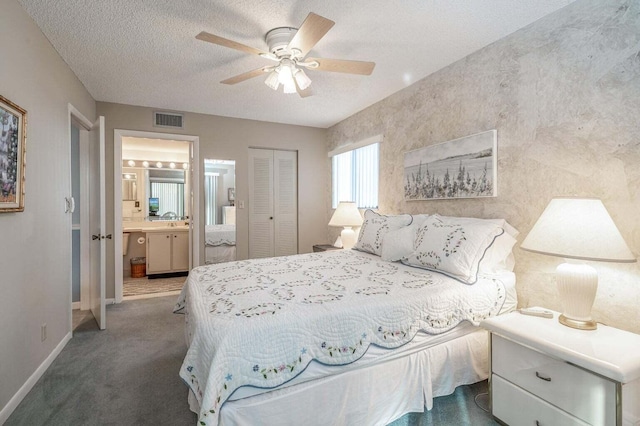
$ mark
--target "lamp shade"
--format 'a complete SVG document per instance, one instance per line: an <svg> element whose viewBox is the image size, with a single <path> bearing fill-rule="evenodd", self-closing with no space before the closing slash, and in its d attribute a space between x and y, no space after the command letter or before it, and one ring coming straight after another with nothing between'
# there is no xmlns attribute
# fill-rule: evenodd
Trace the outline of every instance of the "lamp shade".
<svg viewBox="0 0 640 426"><path fill-rule="evenodd" d="M600 199L564 198L554 198L550 202L521 245L522 249L537 253L573 259L613 262L635 262L636 258L630 250Z"/></svg>
<svg viewBox="0 0 640 426"><path fill-rule="evenodd" d="M357 207L355 202L340 201L329 223L329 226L344 227L357 227L362 225L363 221L362 217Z"/></svg>

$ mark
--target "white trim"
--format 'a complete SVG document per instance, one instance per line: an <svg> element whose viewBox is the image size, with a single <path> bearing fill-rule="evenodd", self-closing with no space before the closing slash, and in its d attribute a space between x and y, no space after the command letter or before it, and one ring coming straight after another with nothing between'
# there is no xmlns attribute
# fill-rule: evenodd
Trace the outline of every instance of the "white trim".
<svg viewBox="0 0 640 426"><path fill-rule="evenodd" d="M88 239L89 231L89 218L88 213L89 207L87 183L89 178L89 171L87 163L88 159L88 133L91 129L93 124L89 119L70 103L68 103L69 125L68 140L71 141L71 135L72 121L79 127L79 154L80 204L76 207L80 209L80 223L79 227L72 224L72 229L80 229L80 299L81 309L86 310L90 309L89 286L90 275L89 268L81 266L90 264ZM72 327L72 320L70 314L68 326L70 331ZM68 281L72 284L72 276ZM72 223L72 215L70 215L70 220ZM70 187L70 195L73 189ZM73 263L71 270L73 272Z"/></svg>
<svg viewBox="0 0 640 426"><path fill-rule="evenodd" d="M379 134L356 142L349 142L346 144L336 148L328 153L328 157L331 157L366 146L377 143L382 143L384 138L383 134Z"/></svg>
<svg viewBox="0 0 640 426"><path fill-rule="evenodd" d="M123 299L123 267L122 244L122 208L115 208L121 205L122 193L121 177L122 173L122 137L160 139L184 141L190 142L192 154L189 167L193 179L191 179L192 205L190 213L190 239L191 243L190 258L191 268L199 266L200 253L199 210L200 183L199 166L199 136L118 129L114 129L114 180L113 184L114 194L113 202L114 208L114 230L113 234L114 248L114 276L115 298L113 303L121 303Z"/></svg>
<svg viewBox="0 0 640 426"><path fill-rule="evenodd" d="M5 423L13 412L18 406L49 367L71 339L73 334L70 332L65 335L63 339L28 379L10 400L0 411L0 425Z"/></svg>
<svg viewBox="0 0 640 426"><path fill-rule="evenodd" d="M88 119L79 111L71 104L69 102L68 106L68 110L69 114L75 118L78 122L78 124L82 126L85 130L91 130L93 123Z"/></svg>
<svg viewBox="0 0 640 426"><path fill-rule="evenodd" d="M81 307L81 302L72 302L72 310L79 310Z"/></svg>

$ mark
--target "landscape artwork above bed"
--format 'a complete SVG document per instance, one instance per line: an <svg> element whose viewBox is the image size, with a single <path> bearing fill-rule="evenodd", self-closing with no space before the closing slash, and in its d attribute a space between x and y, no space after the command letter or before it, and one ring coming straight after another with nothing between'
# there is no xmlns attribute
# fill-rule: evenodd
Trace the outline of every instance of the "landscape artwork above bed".
<svg viewBox="0 0 640 426"><path fill-rule="evenodd" d="M462 198L493 197L497 196L497 130L491 130L407 152L404 157L404 188L405 200L424 200Z"/></svg>

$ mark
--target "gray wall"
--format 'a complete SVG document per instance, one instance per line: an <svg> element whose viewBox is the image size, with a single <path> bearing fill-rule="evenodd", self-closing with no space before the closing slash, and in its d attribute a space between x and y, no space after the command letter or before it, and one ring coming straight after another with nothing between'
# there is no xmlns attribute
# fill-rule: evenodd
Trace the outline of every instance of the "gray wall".
<svg viewBox="0 0 640 426"><path fill-rule="evenodd" d="M381 149L380 212L435 213L482 217L504 217L521 231L520 244L551 198L562 194L601 198L633 252L640 253L640 120L640 1L581 0L451 65L336 125L329 130L328 149L383 132L385 138ZM498 197L493 199L407 202L403 200L403 152L490 129L498 130ZM593 263L601 278L593 313L596 320L640 333L640 271L637 264ZM517 287L520 306L544 306L561 311L554 280L554 272L561 259L528 253L515 248Z"/></svg>
<svg viewBox="0 0 640 426"><path fill-rule="evenodd" d="M106 116L106 147L107 153L106 176L107 182L113 182L113 145L114 129L121 129L200 136L199 158L202 171L204 158L236 160L236 200L243 200L248 207L248 147L259 147L298 151L299 195L299 252L312 252L312 245L325 241L328 220L327 203L323 195L328 184L326 169L326 130L313 128L191 113L185 113L185 129L179 130L152 127L154 109L109 103L97 102L98 115ZM237 259L246 259L248 255L248 209L237 209ZM107 255L107 298L114 297L113 241L109 241ZM113 187L107 186L107 232L113 232ZM204 211L203 176L200 176L200 217L201 241L204 241ZM204 263L204 242L199 253L201 263Z"/></svg>
<svg viewBox="0 0 640 426"><path fill-rule="evenodd" d="M4 303L0 313L0 413L0 424L5 406L27 380L71 331L71 214L64 214L64 196L71 196L70 158L69 102L91 120L95 114L95 102L16 0L2 1L0 19L0 58L0 94L27 110L26 196L24 213L0 213L0 237L3 249L0 258L0 297ZM47 323L47 339L41 343L40 330L42 323Z"/></svg>

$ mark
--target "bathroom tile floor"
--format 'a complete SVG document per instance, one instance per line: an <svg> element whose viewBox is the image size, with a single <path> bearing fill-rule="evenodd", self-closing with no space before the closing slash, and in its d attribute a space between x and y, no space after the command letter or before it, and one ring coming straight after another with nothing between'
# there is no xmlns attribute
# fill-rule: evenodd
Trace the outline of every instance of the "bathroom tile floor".
<svg viewBox="0 0 640 426"><path fill-rule="evenodd" d="M138 278L125 278L123 284L123 295L125 298L136 297L146 295L151 295L155 296L160 295L165 295L165 293L175 292L179 292L182 288L186 280L187 276L178 276L180 277L160 278L149 279L148 277Z"/></svg>

